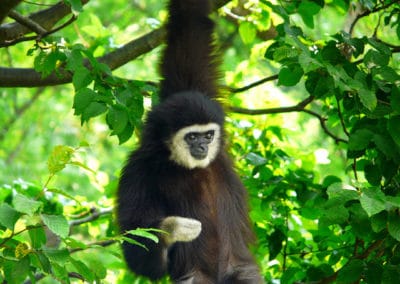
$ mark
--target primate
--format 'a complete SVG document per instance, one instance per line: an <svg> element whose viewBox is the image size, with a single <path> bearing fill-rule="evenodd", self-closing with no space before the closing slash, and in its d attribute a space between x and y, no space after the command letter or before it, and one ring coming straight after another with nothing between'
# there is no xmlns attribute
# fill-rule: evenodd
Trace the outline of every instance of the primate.
<svg viewBox="0 0 400 284"><path fill-rule="evenodd" d="M167 25L167 45L164 51L160 66L162 78L160 89L160 103L149 112L143 130L140 146L132 153L123 169L119 184L117 200L117 218L121 232L138 228L159 228L167 233L159 235L161 241L157 244L145 238L133 237L138 241L144 244L147 249L124 242L122 246L126 261L130 269L140 275L144 275L154 280L168 274L175 283L262 283L261 275L247 246L254 240L248 215L246 190L236 174L224 147L224 112L217 99L218 59L214 53L213 34L214 24L210 18L211 6L209 0L171 0L169 4L169 19Z"/></svg>

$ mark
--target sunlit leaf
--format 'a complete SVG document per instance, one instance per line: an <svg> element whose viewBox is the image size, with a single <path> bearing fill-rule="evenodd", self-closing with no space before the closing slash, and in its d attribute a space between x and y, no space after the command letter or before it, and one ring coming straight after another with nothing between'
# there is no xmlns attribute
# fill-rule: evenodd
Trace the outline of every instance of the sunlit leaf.
<svg viewBox="0 0 400 284"><path fill-rule="evenodd" d="M20 194L18 194L14 197L13 202L13 204L16 211L27 214L31 216L43 205L43 203L39 201L32 199Z"/></svg>
<svg viewBox="0 0 400 284"><path fill-rule="evenodd" d="M68 164L71 160L73 154L75 150L71 147L62 145L57 145L59 146L54 147L52 152L49 158L47 163L49 172L53 174L60 171L65 168L66 164Z"/></svg>
<svg viewBox="0 0 400 284"><path fill-rule="evenodd" d="M69 225L67 221L63 215L50 215L42 214L41 216L44 223L52 232L59 236L63 238L67 237L69 234Z"/></svg>
<svg viewBox="0 0 400 284"><path fill-rule="evenodd" d="M256 28L252 23L245 21L246 22L242 22L239 27L239 33L241 37L243 42L246 44L252 43L253 42L256 35Z"/></svg>
<svg viewBox="0 0 400 284"><path fill-rule="evenodd" d="M379 188L375 188L373 189L363 189L360 199L360 202L363 208L367 213L370 216L374 215L386 209L386 202L384 194L381 192Z"/></svg>
<svg viewBox="0 0 400 284"><path fill-rule="evenodd" d="M21 215L20 213L16 211L16 210L6 203L2 203L1 205L0 203L0 224L1 224L11 230L13 230L15 224Z"/></svg>

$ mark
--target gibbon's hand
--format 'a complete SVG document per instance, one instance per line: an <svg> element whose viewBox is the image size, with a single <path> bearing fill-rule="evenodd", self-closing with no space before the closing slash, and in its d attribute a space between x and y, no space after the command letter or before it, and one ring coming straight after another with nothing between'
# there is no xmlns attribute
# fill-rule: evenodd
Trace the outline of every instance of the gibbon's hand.
<svg viewBox="0 0 400 284"><path fill-rule="evenodd" d="M193 240L198 237L201 231L201 222L194 219L176 216L171 216L166 218L161 222L160 229L168 233L167 235L163 235L164 240L168 246L176 242L189 242Z"/></svg>

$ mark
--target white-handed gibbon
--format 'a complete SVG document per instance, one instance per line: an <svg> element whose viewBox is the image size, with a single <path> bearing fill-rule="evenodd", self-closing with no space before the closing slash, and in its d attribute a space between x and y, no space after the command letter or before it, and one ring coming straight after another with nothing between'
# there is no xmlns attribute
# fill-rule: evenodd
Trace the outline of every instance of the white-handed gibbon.
<svg viewBox="0 0 400 284"><path fill-rule="evenodd" d="M153 279L158 279L168 274L175 283L263 283L259 270L248 248L254 239L248 216L247 197L246 191L234 170L224 147L224 112L217 100L218 59L214 54L213 33L214 24L208 15L211 11L211 3L207 0L171 0L169 4L169 20L167 26L167 45L161 61L161 73L163 78L160 91L160 103L150 111L145 122L140 145L131 155L122 171L117 196L117 218L121 232L138 228L160 228L168 234L160 234L160 243L155 243L145 238L133 237L138 241L144 244L147 249L126 242L122 245L125 258L130 269L136 273Z"/></svg>

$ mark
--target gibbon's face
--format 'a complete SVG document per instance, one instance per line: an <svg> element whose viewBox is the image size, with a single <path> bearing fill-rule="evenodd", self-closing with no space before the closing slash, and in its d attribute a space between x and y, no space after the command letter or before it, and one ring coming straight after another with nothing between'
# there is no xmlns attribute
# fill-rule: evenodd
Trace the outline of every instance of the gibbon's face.
<svg viewBox="0 0 400 284"><path fill-rule="evenodd" d="M207 167L215 158L219 152L220 142L220 126L215 123L210 123L206 124L197 124L185 127L177 131L172 137L168 144L171 154L169 159L186 168L191 169L198 167L203 168Z"/></svg>

